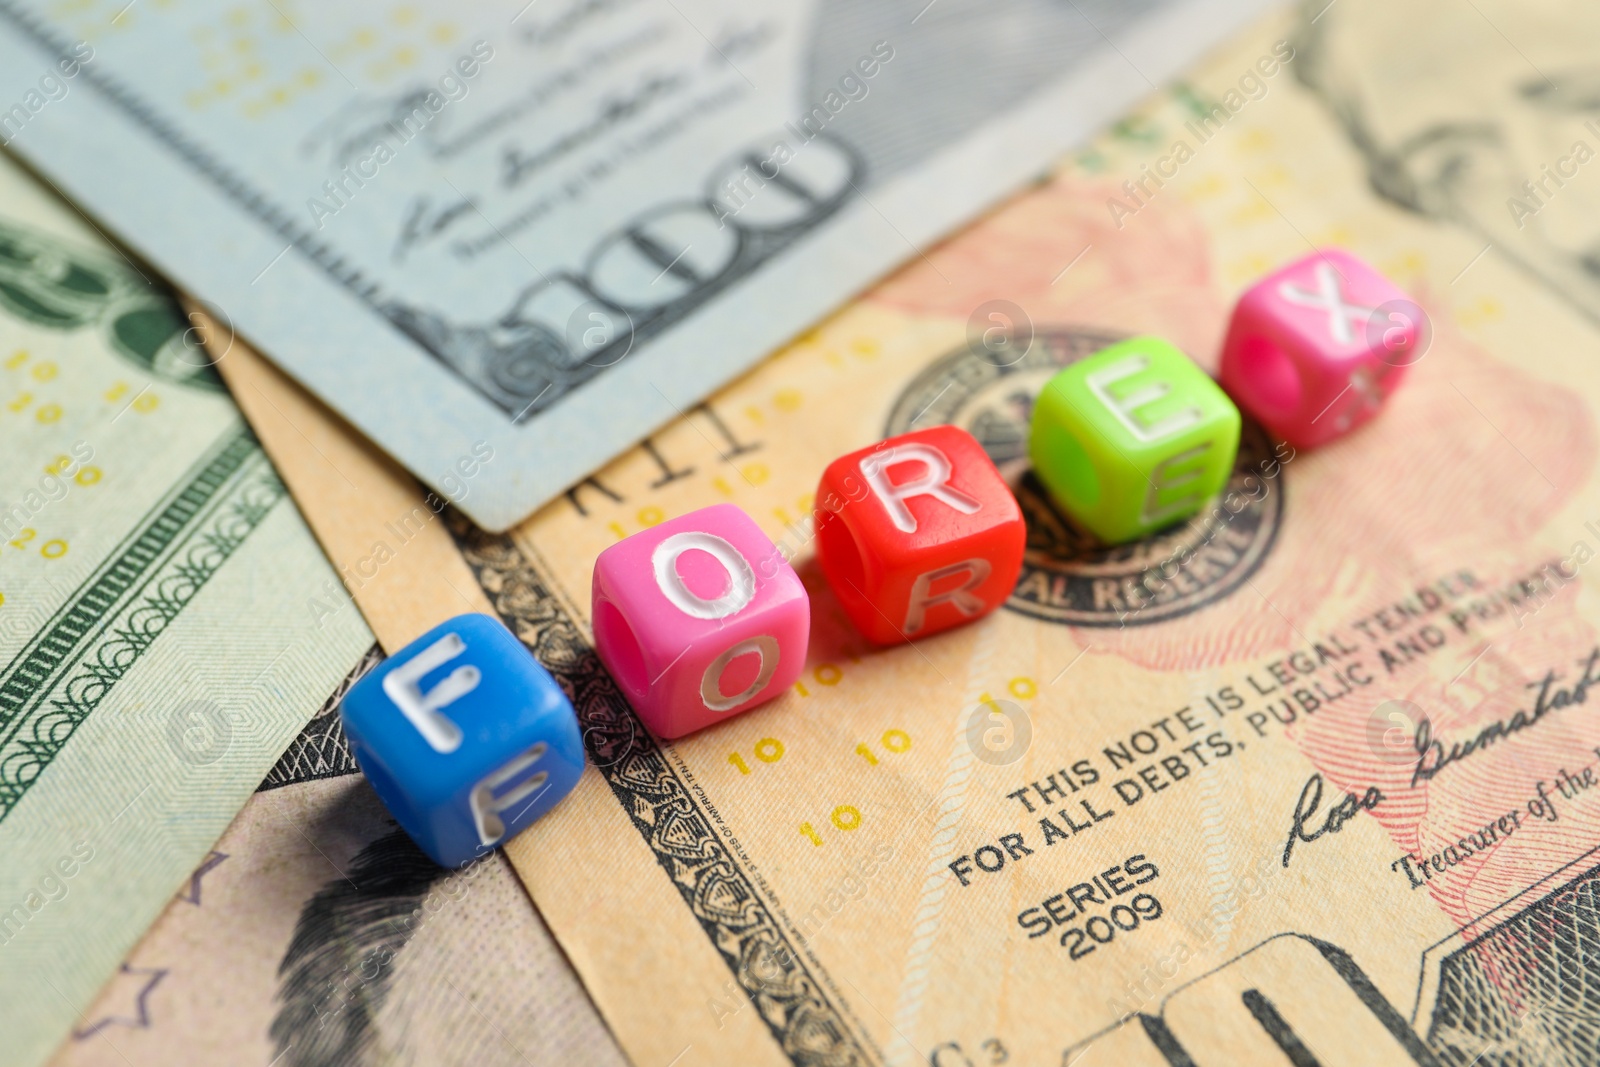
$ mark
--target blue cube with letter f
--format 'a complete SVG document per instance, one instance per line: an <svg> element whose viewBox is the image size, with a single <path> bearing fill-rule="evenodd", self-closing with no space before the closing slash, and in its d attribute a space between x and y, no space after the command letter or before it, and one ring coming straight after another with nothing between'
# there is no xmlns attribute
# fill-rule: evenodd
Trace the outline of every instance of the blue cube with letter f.
<svg viewBox="0 0 1600 1067"><path fill-rule="evenodd" d="M445 867L457 867L505 842L547 812L576 785L584 766L581 736L573 707L555 680L499 621L482 614L464 614L435 627L387 659L352 687L341 703L341 718L353 755L390 813L429 856Z"/></svg>

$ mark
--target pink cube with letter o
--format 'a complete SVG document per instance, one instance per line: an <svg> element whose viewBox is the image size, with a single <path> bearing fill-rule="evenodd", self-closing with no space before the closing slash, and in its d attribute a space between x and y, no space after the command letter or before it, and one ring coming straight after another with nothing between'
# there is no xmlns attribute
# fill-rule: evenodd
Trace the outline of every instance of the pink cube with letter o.
<svg viewBox="0 0 1600 1067"><path fill-rule="evenodd" d="M596 560L592 588L592 618L597 652L648 728L659 737L676 738L737 714L778 696L796 680L805 660L809 635L809 598L797 574L752 519L734 504L722 504L698 510L632 535L602 552Z"/></svg>

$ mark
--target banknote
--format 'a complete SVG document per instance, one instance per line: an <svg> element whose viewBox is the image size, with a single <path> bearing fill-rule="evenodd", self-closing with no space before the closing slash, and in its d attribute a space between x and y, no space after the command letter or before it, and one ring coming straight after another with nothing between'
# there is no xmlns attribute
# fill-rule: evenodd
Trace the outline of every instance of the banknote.
<svg viewBox="0 0 1600 1067"><path fill-rule="evenodd" d="M709 0L511 0L463 7L435 0L336 5L260 0L231 5L0 2L0 138L436 490L450 493L462 458L481 440L495 457L458 506L485 528L502 530L722 384L887 270L1018 185L1268 5L1266 0L821 0L756 4Z"/></svg>
<svg viewBox="0 0 1600 1067"><path fill-rule="evenodd" d="M171 295L49 192L0 159L0 761L0 1009L8 1064L40 1063L67 1032L321 700L372 640L354 611L321 621L306 613L306 596L335 578Z"/></svg>
<svg viewBox="0 0 1600 1067"><path fill-rule="evenodd" d="M625 1052L638 1064L1578 1064L1595 1049L1600 725L1586 699L1600 680L1600 618L1588 566L1600 549L1596 287L1590 252L1594 11L1563 4L1314 2L1253 31L1068 160L1045 182L885 281L505 535L483 532L434 501L282 375L241 351L221 365L333 559L363 576L355 602L393 642L466 607L491 606L565 685L580 709L591 766L573 795L505 849ZM1268 269L1329 243L1354 249L1413 295L1431 318L1430 346L1377 420L1317 452L1295 452L1247 421L1230 487L1196 519L1129 547L1100 548L1053 506L1028 468L1025 443L1032 398L1047 376L1122 336L1157 332L1213 370L1233 297ZM591 651L587 594L595 554L639 529L723 500L743 506L793 561L814 599L809 661L792 692L759 709L670 744L647 734ZM812 493L827 461L883 437L943 421L969 428L1011 481L1029 524L1026 562L1006 608L974 625L882 650L856 637L815 564Z"/></svg>
<svg viewBox="0 0 1600 1067"><path fill-rule="evenodd" d="M341 731L335 705L348 684L381 658L375 647L307 725L101 993L54 1061L56 1067L191 1063L277 1063L289 1067L347 1067L395 1063L513 1067L524 1065L625 1063L504 858L497 854L459 872L433 865L397 827L361 777Z"/></svg>

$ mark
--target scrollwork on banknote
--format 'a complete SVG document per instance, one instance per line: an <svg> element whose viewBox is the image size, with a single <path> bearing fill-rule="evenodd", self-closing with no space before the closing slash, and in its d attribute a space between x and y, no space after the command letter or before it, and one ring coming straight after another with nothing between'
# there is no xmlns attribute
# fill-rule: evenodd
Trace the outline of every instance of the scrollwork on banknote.
<svg viewBox="0 0 1600 1067"><path fill-rule="evenodd" d="M75 591L69 601L0 674L0 821L7 817L64 746L74 732L287 494L250 432L242 428L194 466L180 491L147 514L134 535Z"/></svg>
<svg viewBox="0 0 1600 1067"><path fill-rule="evenodd" d="M360 773L350 748L337 713L339 703L350 687L384 658L381 648L375 644L362 657L318 710L264 778L257 791L263 792L304 782Z"/></svg>
<svg viewBox="0 0 1600 1067"><path fill-rule="evenodd" d="M1593 867L1514 913L1464 945L1451 945L1435 970L1425 967L1423 982L1435 984L1427 1018L1413 1018L1413 1025L1424 1025L1428 1043L1451 1062L1522 1063L1580 1064L1592 1055L1600 1034L1600 992L1588 948L1600 934L1600 867ZM1426 991L1419 987L1419 1002Z"/></svg>
<svg viewBox="0 0 1600 1067"><path fill-rule="evenodd" d="M1588 1061L1600 1031L1600 1019L1586 947L1600 932L1600 867L1592 867L1518 909L1515 899L1495 910L1510 913L1496 922L1492 914L1427 949L1410 1019L1384 995L1346 950L1321 938L1293 932L1276 935L1238 954L1214 970L1178 985L1148 1008L1127 1013L1113 1028L1137 1024L1168 1063L1176 1065L1203 1062L1195 1051L1211 1039L1198 1020L1211 1014L1248 1013L1247 1029L1259 1028L1292 1061L1306 1038L1277 1006L1309 991L1368 1047L1387 1044L1397 1063L1401 1055L1415 1064L1576 1064ZM1100 1031L1064 1050L1062 1063L1073 1062L1109 1031ZM1570 866L1593 860L1592 852Z"/></svg>

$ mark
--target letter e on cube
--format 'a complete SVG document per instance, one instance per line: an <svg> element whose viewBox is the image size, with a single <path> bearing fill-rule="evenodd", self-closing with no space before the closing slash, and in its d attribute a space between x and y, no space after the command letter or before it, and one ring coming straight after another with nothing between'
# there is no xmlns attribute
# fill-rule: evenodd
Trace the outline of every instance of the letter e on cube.
<svg viewBox="0 0 1600 1067"><path fill-rule="evenodd" d="M1138 337L1114 345L1064 368L1045 384L1035 404L1030 430L1029 450L1034 469L1056 503L1082 527L1106 544L1117 544L1136 539L1192 515L1227 484L1236 458L1241 422L1237 407L1208 375L1171 344L1157 337Z"/></svg>

